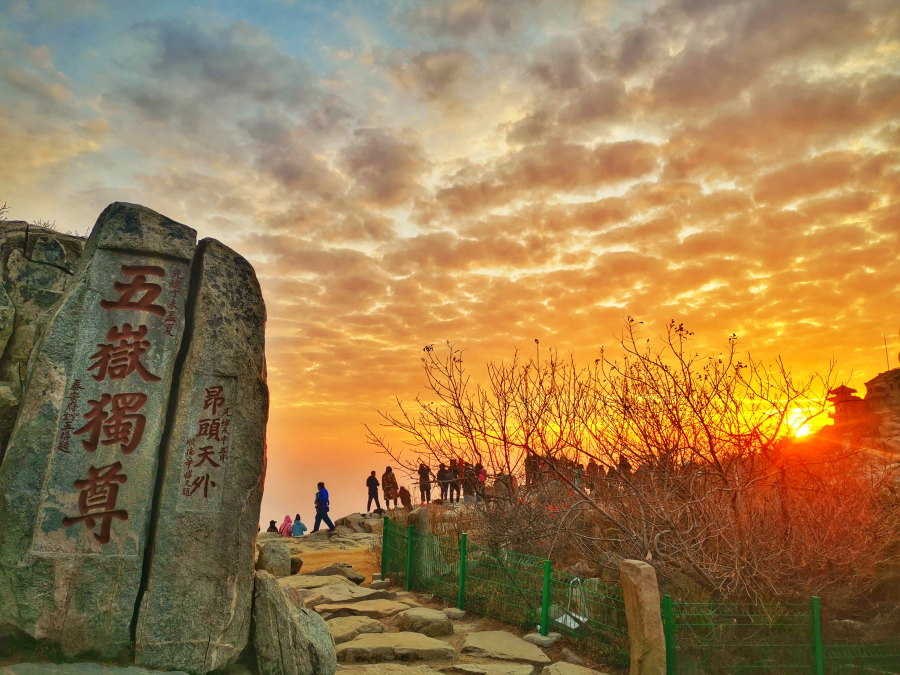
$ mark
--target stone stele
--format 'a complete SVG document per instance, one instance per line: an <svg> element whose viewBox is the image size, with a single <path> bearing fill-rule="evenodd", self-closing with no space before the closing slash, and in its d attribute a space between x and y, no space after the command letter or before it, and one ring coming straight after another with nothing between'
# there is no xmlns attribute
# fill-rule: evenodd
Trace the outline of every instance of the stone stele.
<svg viewBox="0 0 900 675"><path fill-rule="evenodd" d="M206 239L199 244L192 272L192 285L197 296L190 309L186 331L187 352L181 366L171 430L164 456L163 480L146 588L139 610L135 640L135 663L151 668L204 673L234 663L250 639L254 554L265 470L265 434L268 406L264 349L265 307L254 270L244 258L215 240ZM278 542L285 550L285 575L290 574L288 547Z"/></svg>
<svg viewBox="0 0 900 675"><path fill-rule="evenodd" d="M165 425L172 376L182 340L185 301L189 290L189 265L195 249L196 232L144 207L115 202L101 213L70 280L33 347L18 415L0 471L0 631L17 631L55 645L67 656L90 652L106 658L118 658L130 647L132 622L148 537L162 432ZM59 251L46 250L38 256L60 263Z"/></svg>

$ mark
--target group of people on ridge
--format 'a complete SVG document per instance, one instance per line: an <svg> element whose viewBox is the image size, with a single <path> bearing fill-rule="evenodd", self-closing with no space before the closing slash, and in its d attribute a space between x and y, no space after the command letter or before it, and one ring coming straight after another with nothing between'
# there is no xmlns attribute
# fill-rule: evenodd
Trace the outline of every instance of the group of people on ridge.
<svg viewBox="0 0 900 675"><path fill-rule="evenodd" d="M480 501L484 498L487 475L481 463L467 464L463 459L451 459L448 465L440 462L436 476L427 464L421 462L417 470L419 490L422 504L432 503L432 486L435 481L440 488L440 500L459 503L461 492L465 503L471 498ZM392 500L396 509L401 502L406 509L412 509L412 496L405 487L400 487L392 467L388 466L379 481L373 469L367 479L368 499L366 511L370 513L373 500L379 513L382 509L378 492L379 485L382 490L386 508L390 509Z"/></svg>

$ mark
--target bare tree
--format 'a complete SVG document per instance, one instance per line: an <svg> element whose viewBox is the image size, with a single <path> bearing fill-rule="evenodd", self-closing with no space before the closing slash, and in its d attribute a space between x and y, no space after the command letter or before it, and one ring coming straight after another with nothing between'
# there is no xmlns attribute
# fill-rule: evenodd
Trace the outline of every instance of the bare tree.
<svg viewBox="0 0 900 675"><path fill-rule="evenodd" d="M691 349L693 333L672 321L658 344L641 337L638 323L629 318L618 342L622 354L612 361L604 354L586 367L551 350L547 360L524 360L516 353L510 363L488 364L486 382L472 382L464 369L462 352L449 345L443 359L428 345L422 359L430 401L420 395L411 406L398 401L398 413L383 412L384 425L402 436L399 445L369 430L369 441L410 471L422 460L481 462L505 486L483 511L480 536L497 545L530 546L534 552L577 555L599 566L613 566L620 557L638 557L654 562L663 578L690 583L717 597L784 597L836 588L859 590L874 583L875 567L896 536L897 500L891 491L896 478L891 468L876 466L853 450L816 437L803 444L792 435L811 424L825 411L825 394L833 385L833 366L823 373L797 378L780 358L768 366L750 357L738 358L738 339L732 335L721 355L704 357Z"/></svg>

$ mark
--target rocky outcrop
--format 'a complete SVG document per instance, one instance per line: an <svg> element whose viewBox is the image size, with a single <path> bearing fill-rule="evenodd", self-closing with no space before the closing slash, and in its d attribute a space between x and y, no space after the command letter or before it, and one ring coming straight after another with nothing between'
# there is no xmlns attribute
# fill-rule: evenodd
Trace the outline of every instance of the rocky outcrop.
<svg viewBox="0 0 900 675"><path fill-rule="evenodd" d="M8 627L58 646L66 656L90 652L114 659L130 648L132 618L141 580L157 477L158 460L176 360L184 329L184 310L196 232L143 207L113 203L99 217L78 264L31 355L20 411L0 471L0 629ZM12 250L7 263L13 266L19 252ZM55 274L64 273L55 265L43 264Z"/></svg>
<svg viewBox="0 0 900 675"><path fill-rule="evenodd" d="M265 471L265 438L268 404L264 350L265 306L253 268L240 256L215 240L204 240L197 249L192 273L193 298L188 329L188 347L176 385L175 414L165 450L159 513L155 528L145 592L138 617L135 645L136 663L149 667L182 669L201 674L234 663L249 641L253 581L252 564ZM290 574L289 547L280 543L279 555L269 554L272 574ZM200 616L184 610L189 606L201 610ZM262 552L279 545L273 541Z"/></svg>
<svg viewBox="0 0 900 675"><path fill-rule="evenodd" d="M261 675L333 675L336 670L336 658L333 640L326 624L316 613L306 609L294 607L289 603L275 577L264 571L258 571L256 576L253 612L253 642Z"/></svg>
<svg viewBox="0 0 900 675"><path fill-rule="evenodd" d="M26 375L27 362L32 352L36 338L41 334L52 311L62 297L80 260L86 240L21 221L0 221L0 463L3 458L21 401Z"/></svg>
<svg viewBox="0 0 900 675"><path fill-rule="evenodd" d="M316 606L315 610L329 619L344 616L364 616L377 619L389 618L403 611L409 609L408 605L391 600L367 600L350 604L321 604Z"/></svg>

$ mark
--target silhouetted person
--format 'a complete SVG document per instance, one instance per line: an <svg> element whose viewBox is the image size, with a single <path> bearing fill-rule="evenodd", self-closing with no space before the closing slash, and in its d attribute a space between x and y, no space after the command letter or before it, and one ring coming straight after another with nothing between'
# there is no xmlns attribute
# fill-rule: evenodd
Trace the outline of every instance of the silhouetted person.
<svg viewBox="0 0 900 675"><path fill-rule="evenodd" d="M449 499L452 504L454 495L455 493L456 503L459 503L460 497L460 476L457 461L454 459L450 461L450 465L448 469L449 487Z"/></svg>
<svg viewBox="0 0 900 675"><path fill-rule="evenodd" d="M302 536L308 529L306 525L302 523L300 515L296 513L295 519L293 522L291 530L291 537L298 537Z"/></svg>
<svg viewBox="0 0 900 675"><path fill-rule="evenodd" d="M623 479L629 479L632 473L632 467L628 459L622 454L620 454L618 464L618 472Z"/></svg>
<svg viewBox="0 0 900 675"><path fill-rule="evenodd" d="M464 467L462 479L464 502L468 503L470 497L474 498L477 484L477 475L473 466L470 464Z"/></svg>
<svg viewBox="0 0 900 675"><path fill-rule="evenodd" d="M439 485L441 498L442 502L447 500L450 481L450 475L445 463L440 463L438 472L437 473L437 478Z"/></svg>
<svg viewBox="0 0 900 675"><path fill-rule="evenodd" d="M279 531L275 520L271 520L269 526L267 530L267 533L278 533Z"/></svg>
<svg viewBox="0 0 900 675"><path fill-rule="evenodd" d="M367 477L366 485L368 489L368 499L366 511L370 513L372 502L374 500L377 509L381 511L381 507L378 494L378 488L380 484L376 476L376 472L373 470L368 478Z"/></svg>
<svg viewBox="0 0 900 675"><path fill-rule="evenodd" d="M431 473L429 468L425 463L421 463L418 469L420 496L421 494L421 501L423 504L431 502Z"/></svg>
<svg viewBox="0 0 900 675"><path fill-rule="evenodd" d="M394 508L398 507L399 488L396 476L389 465L382 477L381 483L385 501L386 508L391 509L390 502L394 500Z"/></svg>
<svg viewBox="0 0 900 675"><path fill-rule="evenodd" d="M313 532L319 531L320 525L323 521L327 525L330 531L334 531L335 527L330 519L328 515L329 509L329 496L327 491L323 482L317 484L318 490L315 496L315 510L316 514Z"/></svg>

